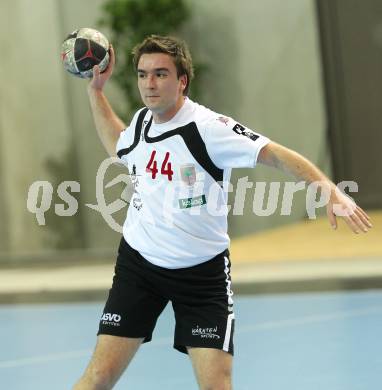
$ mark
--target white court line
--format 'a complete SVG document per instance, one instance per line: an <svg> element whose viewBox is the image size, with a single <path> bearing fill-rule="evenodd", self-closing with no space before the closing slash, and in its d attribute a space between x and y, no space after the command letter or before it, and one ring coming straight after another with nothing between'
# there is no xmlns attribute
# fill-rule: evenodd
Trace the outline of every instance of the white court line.
<svg viewBox="0 0 382 390"><path fill-rule="evenodd" d="M88 349L84 350L76 350L62 353L37 356L33 357L10 360L0 361L0 369L5 368L10 368L37 364L55 361L66 360L75 358L90 357L92 350ZM161 346L171 344L174 338L164 337L155 340L150 343L151 345L156 346Z"/></svg>
<svg viewBox="0 0 382 390"><path fill-rule="evenodd" d="M55 354L36 356L34 357L17 359L5 361L0 361L0 368L8 368L24 366L54 361L58 361L63 360L75 358L87 356L91 353L91 350L76 350L78 351L73 351Z"/></svg>
<svg viewBox="0 0 382 390"><path fill-rule="evenodd" d="M311 323L317 323L329 321L338 319L342 319L362 316L365 315L377 313L382 313L382 306L375 306L367 308L356 310L340 311L328 314L307 316L298 318L283 320L278 320L272 321L251 325L243 326L239 328L237 333L245 333L260 330L264 330L282 328L299 325L303 325Z"/></svg>
<svg viewBox="0 0 382 390"><path fill-rule="evenodd" d="M280 329L291 326L302 325L312 323L317 323L340 319L356 317L377 313L382 313L382 306L375 306L357 310L340 311L328 314L309 316L291 319L275 321L271 321L252 325L238 327L236 333L241 333L254 332L262 330L275 329ZM85 350L76 350L63 353L37 356L28 358L0 361L0 369L17 367L70 359L75 358L90 357L92 350L87 349ZM151 342L151 345L156 346L161 346L170 344L173 340L171 337L162 337Z"/></svg>

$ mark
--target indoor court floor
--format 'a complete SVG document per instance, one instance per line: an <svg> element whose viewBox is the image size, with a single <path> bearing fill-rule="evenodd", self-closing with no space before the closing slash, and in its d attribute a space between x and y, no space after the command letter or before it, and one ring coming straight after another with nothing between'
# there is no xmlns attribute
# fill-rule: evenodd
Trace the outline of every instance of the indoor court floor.
<svg viewBox="0 0 382 390"><path fill-rule="evenodd" d="M381 332L382 326L382 290L243 296L235 296L236 325L235 339L234 390L376 390L381 388L382 346ZM10 390L69 390L87 364L96 339L97 326L104 303L67 303L63 304L0 305L1 334L0 339L0 388ZM152 342L143 346L115 389L152 390L192 390L197 389L188 357L172 349L172 338L174 323L169 305L160 317Z"/></svg>

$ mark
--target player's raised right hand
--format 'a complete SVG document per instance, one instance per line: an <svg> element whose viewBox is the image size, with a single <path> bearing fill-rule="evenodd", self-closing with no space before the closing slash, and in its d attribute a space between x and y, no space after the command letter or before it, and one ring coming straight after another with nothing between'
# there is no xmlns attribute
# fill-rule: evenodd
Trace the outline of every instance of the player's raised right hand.
<svg viewBox="0 0 382 390"><path fill-rule="evenodd" d="M109 52L110 54L110 59L109 64L105 71L101 73L98 65L93 66L93 77L90 82L87 89L91 90L102 91L106 82L111 76L114 68L115 62L115 53L113 48L111 44Z"/></svg>

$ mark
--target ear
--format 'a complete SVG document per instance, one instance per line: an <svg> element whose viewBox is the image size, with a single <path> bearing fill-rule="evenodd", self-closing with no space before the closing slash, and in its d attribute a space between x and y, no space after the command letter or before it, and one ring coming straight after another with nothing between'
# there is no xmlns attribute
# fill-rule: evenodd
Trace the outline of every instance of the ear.
<svg viewBox="0 0 382 390"><path fill-rule="evenodd" d="M182 92L183 91L186 89L188 78L186 74L179 76L179 80L181 81Z"/></svg>

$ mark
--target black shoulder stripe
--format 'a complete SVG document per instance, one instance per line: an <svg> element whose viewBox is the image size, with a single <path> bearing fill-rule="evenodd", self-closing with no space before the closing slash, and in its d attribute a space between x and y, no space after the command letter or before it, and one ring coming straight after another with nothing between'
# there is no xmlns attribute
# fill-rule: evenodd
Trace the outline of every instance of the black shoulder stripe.
<svg viewBox="0 0 382 390"><path fill-rule="evenodd" d="M217 167L213 162L208 154L205 144L199 132L195 122L192 122L186 125L167 132L155 137L149 137L148 132L150 125L146 126L144 133L145 141L148 143L155 143L176 135L180 135L183 139L187 147L194 158L214 179L214 180L220 184L223 180L223 170Z"/></svg>
<svg viewBox="0 0 382 390"><path fill-rule="evenodd" d="M133 144L129 147L124 149L118 150L117 154L120 159L123 155L126 155L130 153L138 144L140 139L141 132L143 120L145 116L148 111L148 108L144 108L140 113L137 119L135 130L134 140Z"/></svg>

